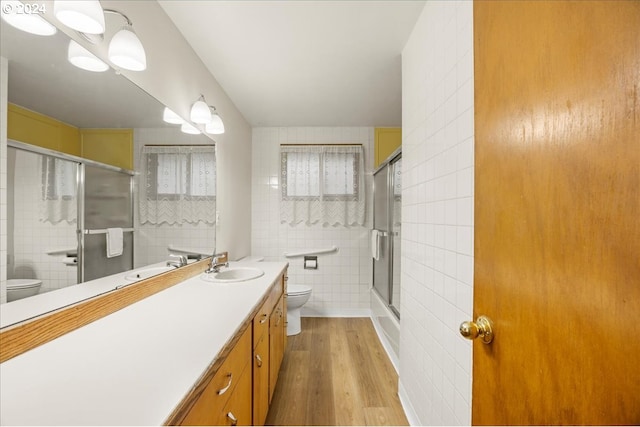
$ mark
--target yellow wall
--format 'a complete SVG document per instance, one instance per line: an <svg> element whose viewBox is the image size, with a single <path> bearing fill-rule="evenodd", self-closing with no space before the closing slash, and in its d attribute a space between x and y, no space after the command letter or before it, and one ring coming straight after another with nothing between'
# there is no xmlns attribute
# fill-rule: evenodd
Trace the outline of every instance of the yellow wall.
<svg viewBox="0 0 640 427"><path fill-rule="evenodd" d="M80 129L81 144L82 150L82 157L93 160L127 169L133 170L133 129Z"/></svg>
<svg viewBox="0 0 640 427"><path fill-rule="evenodd" d="M401 146L402 139L401 128L375 128L375 135L374 148L375 152L374 157L374 168L376 168L390 156L395 150Z"/></svg>
<svg viewBox="0 0 640 427"><path fill-rule="evenodd" d="M8 126L7 130L8 138L14 140L72 155L127 169L133 170L133 129L80 129L49 117L13 104L8 103Z"/></svg>
<svg viewBox="0 0 640 427"><path fill-rule="evenodd" d="M79 129L70 125L10 103L8 104L7 131L7 136L10 139L77 156L81 154Z"/></svg>

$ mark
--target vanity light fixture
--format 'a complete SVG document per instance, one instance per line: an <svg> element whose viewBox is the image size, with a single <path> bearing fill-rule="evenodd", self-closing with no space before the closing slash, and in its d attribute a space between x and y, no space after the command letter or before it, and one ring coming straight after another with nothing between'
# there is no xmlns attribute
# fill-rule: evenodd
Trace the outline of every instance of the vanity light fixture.
<svg viewBox="0 0 640 427"><path fill-rule="evenodd" d="M133 25L130 19L123 13L112 9L102 9L98 1L70 0L72 1L54 1L54 13L61 22L78 32L84 39L93 44L101 43L104 39L105 26L104 17L106 13L119 15L125 20L125 24L112 38L108 47L108 58L116 67L133 71L142 71L146 69L146 55L143 45L133 29ZM88 23L94 21L94 26Z"/></svg>
<svg viewBox="0 0 640 427"><path fill-rule="evenodd" d="M134 31L130 20L125 15L121 14L127 21L127 25L123 26L113 37L109 45L108 52L109 60L118 66L124 69L134 71L142 71L146 69L146 54L141 42Z"/></svg>
<svg viewBox="0 0 640 427"><path fill-rule="evenodd" d="M210 122L205 125L205 132L211 134L224 134L225 130L223 122L221 118L217 112L215 107L211 106L210 107L212 110L213 108L212 119Z"/></svg>
<svg viewBox="0 0 640 427"><path fill-rule="evenodd" d="M181 131L188 134L197 135L201 133L201 131L194 126L187 122L184 122L181 126Z"/></svg>
<svg viewBox="0 0 640 427"><path fill-rule="evenodd" d="M105 32L105 20L103 10L98 0L56 0L53 2L55 17L66 26L80 32L90 34L101 34Z"/></svg>
<svg viewBox="0 0 640 427"><path fill-rule="evenodd" d="M184 119L183 119L170 109L167 107L164 108L163 117L163 121L170 124L181 124L185 123Z"/></svg>
<svg viewBox="0 0 640 427"><path fill-rule="evenodd" d="M88 50L72 39L69 44L68 51L68 59L70 63L81 69L94 72L103 72L109 69L109 65L105 63Z"/></svg>
<svg viewBox="0 0 640 427"><path fill-rule="evenodd" d="M205 124L210 123L212 119L212 115L210 109L205 100L203 95L200 95L197 101L192 105L190 113L190 118L192 122L199 124Z"/></svg>
<svg viewBox="0 0 640 427"><path fill-rule="evenodd" d="M10 25L18 29L35 35L48 36L54 35L57 32L57 28L42 17L39 9L39 5L24 4L19 1L10 1L2 0L1 5L1 18Z"/></svg>

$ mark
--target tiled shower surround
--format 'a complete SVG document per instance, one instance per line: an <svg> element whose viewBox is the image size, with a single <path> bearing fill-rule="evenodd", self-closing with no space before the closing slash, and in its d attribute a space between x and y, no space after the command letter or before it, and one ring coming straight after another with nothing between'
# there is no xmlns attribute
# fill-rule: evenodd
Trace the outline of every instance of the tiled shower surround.
<svg viewBox="0 0 640 427"><path fill-rule="evenodd" d="M473 49L473 1L429 1L426 5L402 54L403 90L403 165L402 313L400 341L400 389L403 401L412 407L416 425L469 425L471 421L471 389L472 345L458 334L458 324L472 318L473 303L474 110Z"/></svg>
<svg viewBox="0 0 640 427"><path fill-rule="evenodd" d="M39 155L24 151L11 149L8 157L11 163L16 165L8 168L9 173L14 172L8 178L9 187L8 220L12 234L8 236L8 279L33 278L42 280L41 293L63 288L77 283L77 266L64 264L65 254L47 254L58 249L68 249L75 252L77 248L76 223L63 220L55 224L43 220L40 213L40 207L42 196L42 175L39 163Z"/></svg>
<svg viewBox="0 0 640 427"><path fill-rule="evenodd" d="M374 129L369 127L315 127L273 128L253 128L252 151L252 254L265 256L265 261L286 260L290 263L288 272L289 284L305 284L313 287L310 300L302 309L302 315L313 316L337 316L368 315L370 311L370 293L372 266L369 245L369 230L372 225L372 177ZM280 144L362 144L365 152L365 175L367 206L365 225L352 227L297 224L293 226L280 223L279 208L281 190L279 186L280 176ZM318 270L304 270L302 257L284 258L283 253L312 249L328 248L335 245L339 248L337 253L318 255Z"/></svg>

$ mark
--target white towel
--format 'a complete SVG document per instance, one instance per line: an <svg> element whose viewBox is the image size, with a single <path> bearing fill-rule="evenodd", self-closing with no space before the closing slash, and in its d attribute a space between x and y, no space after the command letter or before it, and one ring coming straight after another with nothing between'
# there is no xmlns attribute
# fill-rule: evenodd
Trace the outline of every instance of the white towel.
<svg viewBox="0 0 640 427"><path fill-rule="evenodd" d="M121 256L123 252L123 228L107 228L106 239L106 254L107 258L113 258L111 257Z"/></svg>
<svg viewBox="0 0 640 427"><path fill-rule="evenodd" d="M379 239L378 230L374 229L372 230L371 231L371 239L370 243L371 247L371 252L372 258L374 258L377 262L379 259Z"/></svg>

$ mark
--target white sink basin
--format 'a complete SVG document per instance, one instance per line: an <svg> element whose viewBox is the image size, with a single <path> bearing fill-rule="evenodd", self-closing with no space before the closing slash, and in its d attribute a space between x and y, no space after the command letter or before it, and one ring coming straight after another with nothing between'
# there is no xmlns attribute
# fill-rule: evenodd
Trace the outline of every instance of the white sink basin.
<svg viewBox="0 0 640 427"><path fill-rule="evenodd" d="M249 267L231 267L233 268L224 269L217 273L204 273L201 277L205 281L226 283L233 282L238 282L250 280L263 276L265 272L257 268Z"/></svg>
<svg viewBox="0 0 640 427"><path fill-rule="evenodd" d="M135 271L124 276L125 279L131 281L137 281L149 278L165 272L170 271L176 268L172 266L160 266L156 267L151 267Z"/></svg>

